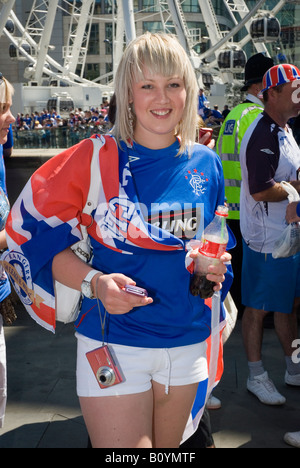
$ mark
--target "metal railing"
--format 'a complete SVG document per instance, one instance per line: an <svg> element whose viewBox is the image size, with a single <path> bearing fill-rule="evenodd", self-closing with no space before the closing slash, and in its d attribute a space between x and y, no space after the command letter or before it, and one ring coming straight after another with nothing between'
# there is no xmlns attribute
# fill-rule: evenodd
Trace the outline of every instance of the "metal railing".
<svg viewBox="0 0 300 468"><path fill-rule="evenodd" d="M90 137L94 134L101 134L109 132L109 126L85 126L80 126L72 127L66 126L52 127L48 127L40 129L28 130L22 130L14 129L14 148L18 149L53 148L67 148L76 144L82 140Z"/></svg>

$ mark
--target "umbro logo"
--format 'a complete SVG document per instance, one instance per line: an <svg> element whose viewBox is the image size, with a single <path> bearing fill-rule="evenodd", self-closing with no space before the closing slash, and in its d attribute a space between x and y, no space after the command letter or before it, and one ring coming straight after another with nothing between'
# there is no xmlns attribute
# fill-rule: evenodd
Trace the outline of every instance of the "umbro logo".
<svg viewBox="0 0 300 468"><path fill-rule="evenodd" d="M264 148L266 149L261 149L260 151L265 153L268 154L273 154L275 153L268 148Z"/></svg>

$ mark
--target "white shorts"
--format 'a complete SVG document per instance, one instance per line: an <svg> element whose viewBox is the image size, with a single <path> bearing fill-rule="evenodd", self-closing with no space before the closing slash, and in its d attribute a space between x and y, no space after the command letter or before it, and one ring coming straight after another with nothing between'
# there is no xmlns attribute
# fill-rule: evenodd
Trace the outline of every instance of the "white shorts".
<svg viewBox="0 0 300 468"><path fill-rule="evenodd" d="M111 344L109 344L109 348L119 369L123 377L123 382L119 384L102 389L99 385L86 356L86 353L102 346L102 343L88 338L76 332L77 342L78 342L77 351L77 393L79 397L94 397L124 395L140 393L150 390L152 386L152 380L165 386L167 394L169 386L181 386L200 382L208 378L208 373L206 353L206 342L187 346L163 349L157 348L152 349Z"/></svg>

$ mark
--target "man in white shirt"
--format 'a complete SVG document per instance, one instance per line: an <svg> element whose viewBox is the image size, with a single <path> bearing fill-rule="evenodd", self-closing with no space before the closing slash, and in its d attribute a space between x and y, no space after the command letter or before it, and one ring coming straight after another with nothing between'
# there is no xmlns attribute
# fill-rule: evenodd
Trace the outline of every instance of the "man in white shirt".
<svg viewBox="0 0 300 468"><path fill-rule="evenodd" d="M285 64L273 67L265 74L263 94L265 105L265 109L250 126L244 137L241 147L240 157L242 173L241 204L241 229L243 240L242 301L246 307L243 316L243 337L247 356L250 375L247 384L248 390L257 396L262 403L272 405L280 405L285 403L285 398L279 394L264 368L262 361L263 319L270 312L274 312L274 322L276 331L285 354L287 366L285 381L291 385L300 386L300 366L293 363L291 357L293 352L292 343L297 337L297 323L296 308L300 302L300 254L290 258L272 259L272 252L275 244L285 226L285 216L288 203L287 193L279 183L283 180L290 182L299 190L300 151L287 124L288 120L300 113L300 99L294 99L300 86L300 71L292 65Z"/></svg>

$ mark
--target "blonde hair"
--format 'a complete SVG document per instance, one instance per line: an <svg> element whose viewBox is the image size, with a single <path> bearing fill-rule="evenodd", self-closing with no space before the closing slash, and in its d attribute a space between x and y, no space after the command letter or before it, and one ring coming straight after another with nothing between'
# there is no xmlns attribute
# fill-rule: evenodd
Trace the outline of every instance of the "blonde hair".
<svg viewBox="0 0 300 468"><path fill-rule="evenodd" d="M198 86L193 67L188 56L178 41L175 36L162 33L154 33L147 33L140 36L129 44L124 52L116 74L115 83L115 89L117 105L116 118L115 126L113 132L118 142L122 141L134 140L134 124L135 114L133 117L133 123L130 122L129 113L130 101L132 94L132 87L133 83L144 78L143 73L143 67L147 67L151 72L159 74L163 76L171 76L176 75L183 79L186 91L186 101L183 115L175 130L175 135L180 136L180 149L178 154L183 154L186 150L190 151L191 147L195 140L195 134L197 122L197 100Z"/></svg>
<svg viewBox="0 0 300 468"><path fill-rule="evenodd" d="M0 85L0 114L4 113L4 110L7 105L8 104L12 102L12 97L14 93L14 89L10 82L8 81L2 76L1 79L2 79L2 83Z"/></svg>

